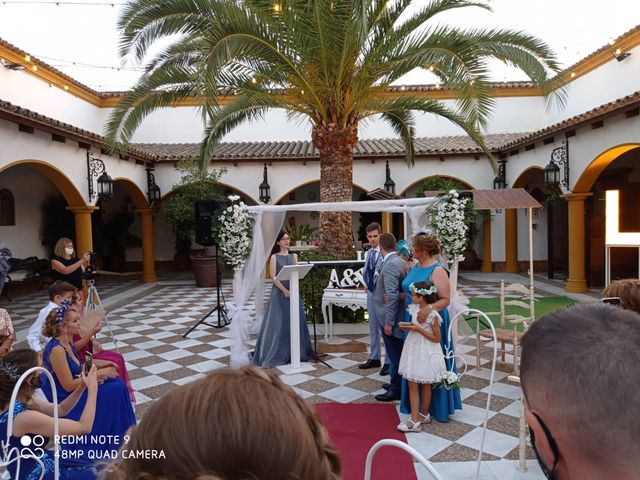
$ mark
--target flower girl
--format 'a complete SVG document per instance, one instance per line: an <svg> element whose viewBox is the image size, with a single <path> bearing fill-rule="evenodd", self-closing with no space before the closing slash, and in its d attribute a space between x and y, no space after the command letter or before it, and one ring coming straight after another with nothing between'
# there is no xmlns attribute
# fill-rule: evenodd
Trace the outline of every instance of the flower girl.
<svg viewBox="0 0 640 480"><path fill-rule="evenodd" d="M405 423L400 423L397 428L404 432L414 432L419 431L421 422L427 423L431 420L428 413L431 400L431 384L439 381L441 375L446 369L440 343L440 330L441 316L430 305L438 300L437 290L435 286L428 282L416 282L409 286L412 304L408 308L411 318L411 322L400 322L400 329L409 332L405 340L399 367L399 373L408 381L411 411L411 418ZM420 399L419 386L421 384L422 408L420 408Z"/></svg>

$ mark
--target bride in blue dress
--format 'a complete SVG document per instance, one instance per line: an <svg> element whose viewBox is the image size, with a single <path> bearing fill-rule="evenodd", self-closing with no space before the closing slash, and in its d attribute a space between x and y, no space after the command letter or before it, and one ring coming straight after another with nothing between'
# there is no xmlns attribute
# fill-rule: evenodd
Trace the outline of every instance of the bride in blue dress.
<svg viewBox="0 0 640 480"><path fill-rule="evenodd" d="M6 466L11 479L37 480L41 478L45 480L92 480L97 477L91 462L82 458L59 456L59 477L54 479L54 452L46 448L50 438L54 433L54 406L50 403L33 399L38 375L34 374L22 383L13 410L9 412L11 395L20 377L28 370L39 365L39 360L35 351L28 349L18 349L7 354L0 363L0 441L3 446L2 453L7 455L6 461L20 457ZM61 416L73 408L83 394L87 398L79 421L58 419L58 435L81 435L90 431L94 420L98 385L97 370L94 366L86 377L83 373L80 385L63 401L58 403L58 411ZM9 413L13 419L12 432L6 445ZM40 461L36 460L28 455L36 456Z"/></svg>
<svg viewBox="0 0 640 480"><path fill-rule="evenodd" d="M273 284L268 304L258 337L254 354L252 358L252 363L265 368L270 368L291 363L290 330L290 310L289 285L288 281L281 282L275 279L277 275L284 266L297 264L297 255L289 253L289 236L284 232L279 232L270 260L270 274ZM300 300L299 320L300 324L300 349L301 361L309 361L313 355L313 350L303 305Z"/></svg>
<svg viewBox="0 0 640 480"><path fill-rule="evenodd" d="M69 451L95 462L108 461L112 453L120 448L125 434L131 425L135 425L136 421L128 390L124 382L117 375L112 366L98 369L97 374L100 381L97 397L97 411L90 434L78 439L75 444L61 444L62 449ZM66 399L82 381L80 375L82 367L72 341L73 335L79 332L79 315L68 302L63 302L59 308L53 310L47 318L42 333L51 338L43 351L43 366L50 371L54 379L55 387L59 401ZM77 404L64 418L79 420L86 401L84 393ZM41 378L43 391L49 400L52 401L52 387L44 374Z"/></svg>
<svg viewBox="0 0 640 480"><path fill-rule="evenodd" d="M408 287L413 283L421 281L428 281L435 285L438 291L439 300L432 305L439 313L442 319L441 326L441 346L443 353L447 351L453 352L453 339L447 339L450 319L447 307L450 301L450 286L447 271L434 257L440 253L439 241L435 235L423 233L419 233L413 239L413 256L418 262L408 273L402 283L407 308L411 303L411 296ZM441 422L449 422L449 415L454 414L456 409L462 409L462 403L459 389L434 388L429 412L431 416ZM408 383L403 380L402 385L400 409L402 413L411 413L409 400ZM455 370L454 359L445 359L447 370ZM405 321L411 321L408 311L405 311Z"/></svg>

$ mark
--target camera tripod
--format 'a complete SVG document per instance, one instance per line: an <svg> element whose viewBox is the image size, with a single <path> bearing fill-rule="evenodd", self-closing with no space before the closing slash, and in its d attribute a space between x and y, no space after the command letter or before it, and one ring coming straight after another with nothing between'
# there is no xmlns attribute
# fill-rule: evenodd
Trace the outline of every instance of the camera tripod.
<svg viewBox="0 0 640 480"><path fill-rule="evenodd" d="M101 302L95 283L95 279L86 279L87 291L87 296L85 306L85 312L96 309L99 307L102 308ZM104 320L108 330L109 334L117 352L120 353L115 336L113 334L106 312L105 313Z"/></svg>
<svg viewBox="0 0 640 480"><path fill-rule="evenodd" d="M222 277L218 262L218 255L217 246L215 246L216 283L216 305L195 324L182 336L185 338L197 327L202 324L216 328L225 328L230 322L226 309L224 295L221 289ZM217 313L217 323L209 323L204 321L215 312Z"/></svg>

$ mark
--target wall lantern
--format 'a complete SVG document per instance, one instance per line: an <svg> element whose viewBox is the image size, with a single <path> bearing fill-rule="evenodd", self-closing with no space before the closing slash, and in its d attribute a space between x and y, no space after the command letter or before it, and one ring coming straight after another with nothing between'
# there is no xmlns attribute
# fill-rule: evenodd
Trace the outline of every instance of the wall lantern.
<svg viewBox="0 0 640 480"><path fill-rule="evenodd" d="M93 186L93 178L97 176L97 194L99 199L105 200L113 197L113 181L110 176L106 173L104 162L100 159L93 157L91 153L87 151L88 190L90 203L96 195Z"/></svg>
<svg viewBox="0 0 640 480"><path fill-rule="evenodd" d="M395 183L391 178L389 163L388 159L386 162L386 180L384 184L384 188L385 190L393 195L395 195Z"/></svg>
<svg viewBox="0 0 640 480"><path fill-rule="evenodd" d="M152 168L147 168L147 180L148 188L147 193L149 204L152 205L159 201L161 198L161 191L159 187L156 183L154 174L152 172L155 170Z"/></svg>
<svg viewBox="0 0 640 480"><path fill-rule="evenodd" d="M263 176L263 180L259 187L259 200L265 204L269 203L271 198L270 193L270 186L267 179L267 163L264 163Z"/></svg>
<svg viewBox="0 0 640 480"><path fill-rule="evenodd" d="M507 185L506 182L506 165L507 159L501 159L498 163L498 175L494 178L493 185L493 189L505 189Z"/></svg>
<svg viewBox="0 0 640 480"><path fill-rule="evenodd" d="M566 139L562 141L563 145L552 150L550 163L544 168L544 180L545 188L549 191L554 191L561 185L567 189L569 188L569 147L568 140ZM564 172L562 180L560 180L560 166L564 166Z"/></svg>

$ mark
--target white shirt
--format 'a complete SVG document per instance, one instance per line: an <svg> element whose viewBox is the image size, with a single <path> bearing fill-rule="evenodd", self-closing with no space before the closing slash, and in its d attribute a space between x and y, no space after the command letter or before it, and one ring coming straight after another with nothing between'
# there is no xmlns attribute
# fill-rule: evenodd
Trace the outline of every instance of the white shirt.
<svg viewBox="0 0 640 480"><path fill-rule="evenodd" d="M27 340L31 348L37 352L42 351L50 339L42 334L42 328L47 317L52 310L60 306L51 301L42 309L41 309L35 322L31 327L27 335Z"/></svg>

